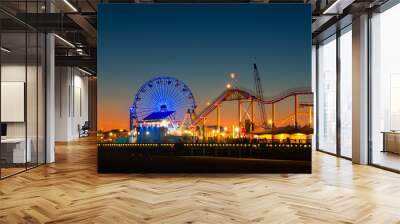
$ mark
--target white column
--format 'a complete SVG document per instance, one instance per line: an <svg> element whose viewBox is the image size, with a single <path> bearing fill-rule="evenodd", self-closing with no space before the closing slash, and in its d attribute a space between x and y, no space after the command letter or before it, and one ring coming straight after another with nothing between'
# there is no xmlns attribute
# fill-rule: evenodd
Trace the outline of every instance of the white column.
<svg viewBox="0 0 400 224"><path fill-rule="evenodd" d="M47 34L46 39L46 64L47 62L46 69L46 163L51 163L55 161L55 147L54 143L55 129L55 49L54 34Z"/></svg>
<svg viewBox="0 0 400 224"><path fill-rule="evenodd" d="M55 41L53 32L46 34L46 95L46 163L51 163L55 162L55 146L54 142L55 130ZM46 12L54 12L54 4L50 1L46 1Z"/></svg>
<svg viewBox="0 0 400 224"><path fill-rule="evenodd" d="M353 97L352 102L352 159L354 163L361 164L368 164L368 15L362 15L354 19L353 18L352 31L352 66L352 93Z"/></svg>

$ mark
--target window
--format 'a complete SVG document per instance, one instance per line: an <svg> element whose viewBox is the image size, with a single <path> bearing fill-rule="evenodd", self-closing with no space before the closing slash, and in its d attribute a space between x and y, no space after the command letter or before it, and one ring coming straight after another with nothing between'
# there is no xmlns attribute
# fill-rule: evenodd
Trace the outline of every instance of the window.
<svg viewBox="0 0 400 224"><path fill-rule="evenodd" d="M398 97L400 94L400 65L399 61L400 43L400 31L398 27L398 21L400 21L400 4L399 4L379 14L374 15L371 20L371 39L372 43L371 56L372 61L371 65L372 69L371 74L371 106L370 117L371 123L370 128L372 145L371 152L372 163L378 165L393 169L400 170L400 105Z"/></svg>
<svg viewBox="0 0 400 224"><path fill-rule="evenodd" d="M334 35L319 45L318 52L318 75L317 79L318 85L317 89L318 91L317 108L318 114L318 149L332 153L336 153L336 135L336 97L336 78L337 74L336 69L336 36Z"/></svg>
<svg viewBox="0 0 400 224"><path fill-rule="evenodd" d="M15 22L12 30L7 27L0 27L0 44L1 48L0 67L0 81L1 99L0 97L1 125L0 166L0 178L2 178L18 173L45 163L45 71L44 67L45 63L45 35L24 25L6 14L0 13L2 19ZM39 12L40 6L44 3L40 1L33 2L19 2L18 5L23 12L34 13ZM0 5L7 4L2 2Z"/></svg>
<svg viewBox="0 0 400 224"><path fill-rule="evenodd" d="M345 157L352 158L352 37L351 26L350 26L341 31L340 42L340 89L340 94L339 92L340 100L340 154Z"/></svg>

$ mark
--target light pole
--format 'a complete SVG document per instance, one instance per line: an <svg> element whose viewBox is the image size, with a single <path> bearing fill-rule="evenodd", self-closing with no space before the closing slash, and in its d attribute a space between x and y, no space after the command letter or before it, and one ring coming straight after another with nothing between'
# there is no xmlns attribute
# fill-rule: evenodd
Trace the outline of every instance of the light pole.
<svg viewBox="0 0 400 224"><path fill-rule="evenodd" d="M237 74L233 72L229 73L229 75L230 82L231 84L232 82L231 87L236 87L237 81Z"/></svg>

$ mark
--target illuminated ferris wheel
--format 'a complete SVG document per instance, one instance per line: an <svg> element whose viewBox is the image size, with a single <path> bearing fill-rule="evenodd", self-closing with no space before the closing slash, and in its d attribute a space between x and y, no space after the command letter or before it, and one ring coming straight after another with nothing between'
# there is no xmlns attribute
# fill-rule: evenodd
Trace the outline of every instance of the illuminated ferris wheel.
<svg viewBox="0 0 400 224"><path fill-rule="evenodd" d="M174 123L178 124L182 122L188 112L193 112L196 107L195 99L191 91L187 85L181 81L172 77L164 76L160 76L145 82L139 89L134 98L134 102L130 108L130 124L131 130L134 125L142 122L147 119L168 116Z"/></svg>

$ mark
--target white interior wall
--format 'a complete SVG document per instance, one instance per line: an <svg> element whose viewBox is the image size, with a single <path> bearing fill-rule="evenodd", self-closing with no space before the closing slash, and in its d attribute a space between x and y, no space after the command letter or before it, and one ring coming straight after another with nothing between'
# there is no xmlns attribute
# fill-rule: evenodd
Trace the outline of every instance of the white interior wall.
<svg viewBox="0 0 400 224"><path fill-rule="evenodd" d="M68 102L69 98L68 93L69 91L70 77L68 74L68 67L56 67L55 70L55 141L64 141L68 140L68 134L69 130L68 120L69 112L66 108L70 107Z"/></svg>
<svg viewBox="0 0 400 224"><path fill-rule="evenodd" d="M79 138L78 125L82 126L88 119L88 77L84 76L84 74L75 68L69 67L56 67L56 77L55 108L55 123L56 127L55 138L56 141L70 141Z"/></svg>
<svg viewBox="0 0 400 224"><path fill-rule="evenodd" d="M24 63L24 65L16 64L6 64L1 66L1 81L4 82L9 82L14 81L27 83L26 82L25 78L26 74L26 68ZM7 137L25 137L25 122L7 122ZM33 89L29 88L28 87L27 92L28 90L27 95L29 97L36 97L36 88L34 93L33 91L32 93ZM35 68L31 66L27 66L28 74L32 74L32 70L37 68ZM3 111L7 108L2 108ZM28 120L30 121L31 120L28 116ZM35 69L35 73L36 75L36 71ZM31 100L26 99L29 101Z"/></svg>
<svg viewBox="0 0 400 224"><path fill-rule="evenodd" d="M74 138L79 137L78 125L82 126L85 122L86 121L88 121L88 78L81 75L83 74L79 72L78 75L76 74L77 70L74 70L75 74L74 76L74 80L73 84L74 86L73 90L74 98L74 107L72 110L72 115L71 126L72 128L71 133Z"/></svg>

